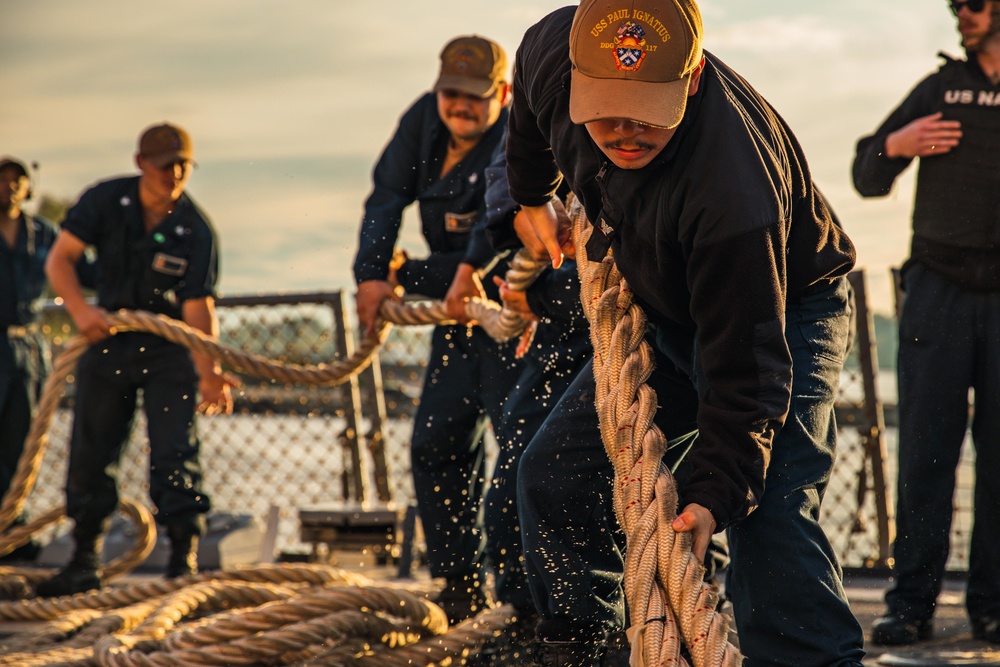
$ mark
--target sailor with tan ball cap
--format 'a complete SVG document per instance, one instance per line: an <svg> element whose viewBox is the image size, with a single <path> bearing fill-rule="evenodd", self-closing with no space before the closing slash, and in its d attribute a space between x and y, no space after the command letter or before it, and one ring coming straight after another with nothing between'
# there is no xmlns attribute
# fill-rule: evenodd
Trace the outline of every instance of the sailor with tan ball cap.
<svg viewBox="0 0 1000 667"><path fill-rule="evenodd" d="M514 343L497 344L479 327L466 327L465 300L485 296L500 300L490 275L505 275L506 262L493 263L495 254L478 222L485 214L486 169L506 125L510 95L507 53L496 42L474 34L452 38L440 52L440 66L431 91L422 95L405 111L374 169L372 190L365 203L354 267L358 319L365 330L373 330L383 301L398 298L395 288L400 285L407 293L445 300L449 314L462 325L436 325L410 447L415 495L426 539L428 566L433 577L446 580L438 600L453 623L483 611L489 601L485 568L487 549L514 557L520 550L517 533L486 535L482 510L484 489L487 478L484 433L490 423L502 450L513 440L503 421L503 404L519 373ZM395 251L404 210L415 203L419 209L421 231L431 253L423 259ZM498 578L498 598L508 603L514 595L527 605L528 595L523 581Z"/></svg>
<svg viewBox="0 0 1000 667"><path fill-rule="evenodd" d="M232 411L229 381L215 360L146 332L111 333L107 313L120 309L141 310L165 315L211 335L219 334L214 305L218 268L218 244L211 222L185 190L195 162L190 134L175 124L163 123L145 128L139 139L135 160L140 175L107 179L87 189L67 214L45 267L49 280L78 329L93 344L79 360L66 489L67 514L73 521L74 553L70 562L54 577L37 585L39 596L60 596L100 588L101 542L118 499L114 470L129 439L140 389L148 426L150 453L150 497L157 510L156 519L169 538L171 547L166 574L168 578L197 572L197 547L211 503L203 489L195 411L214 414ZM86 301L73 268L88 246L95 247L99 269L96 306Z"/></svg>
<svg viewBox="0 0 1000 667"><path fill-rule="evenodd" d="M563 178L579 198L595 228L586 249L592 262L610 251L650 321L647 337L655 352L656 368L649 382L657 395L656 423L670 440L691 445L676 473L680 498L674 530L692 533L695 555L704 559L713 532L727 531L732 557L727 583L746 665L859 665L864 657L862 631L845 600L837 558L817 519L835 456L834 400L847 348L850 306L846 275L855 262L855 251L811 177L803 151L782 118L746 81L703 47L703 25L697 4L684 0L592 0L553 12L527 31L517 52L507 160L511 194L531 218L532 233L522 240L543 250L558 266L568 237L549 201ZM621 554L615 544L611 508L613 472L599 435L592 372L581 373L526 450L519 471L519 503L530 587L542 617L539 629L542 664L598 666L610 638L625 626Z"/></svg>

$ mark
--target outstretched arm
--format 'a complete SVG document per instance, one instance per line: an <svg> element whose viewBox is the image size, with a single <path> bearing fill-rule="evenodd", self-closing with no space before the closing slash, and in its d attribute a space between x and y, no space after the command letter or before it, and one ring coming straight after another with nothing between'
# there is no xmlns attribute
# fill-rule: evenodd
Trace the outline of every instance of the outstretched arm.
<svg viewBox="0 0 1000 667"><path fill-rule="evenodd" d="M50 250L45 269L48 280L55 294L61 298L78 331L92 343L100 341L110 335L111 327L104 310L88 303L84 297L76 269L76 265L83 255L86 245L83 241L70 232L61 230Z"/></svg>
<svg viewBox="0 0 1000 667"><path fill-rule="evenodd" d="M197 409L204 414L231 414L233 405L230 387L239 384L235 379L223 373L219 362L210 356L192 351L192 355L199 378L199 391L201 399ZM209 296L185 300L182 305L182 320L190 326L218 340L219 333L218 319L215 314L214 299Z"/></svg>

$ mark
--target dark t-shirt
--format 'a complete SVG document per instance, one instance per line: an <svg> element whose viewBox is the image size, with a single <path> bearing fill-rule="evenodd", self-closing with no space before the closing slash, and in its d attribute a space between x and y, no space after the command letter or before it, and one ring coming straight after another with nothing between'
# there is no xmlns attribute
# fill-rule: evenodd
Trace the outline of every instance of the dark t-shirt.
<svg viewBox="0 0 1000 667"><path fill-rule="evenodd" d="M187 194L182 195L171 214L149 233L145 232L136 176L104 181L88 189L68 212L62 227L85 243L96 248L99 271L97 278L97 304L108 311L123 309L142 310L181 319L183 302L191 298L214 297L218 271L217 242L215 232L207 218Z"/></svg>

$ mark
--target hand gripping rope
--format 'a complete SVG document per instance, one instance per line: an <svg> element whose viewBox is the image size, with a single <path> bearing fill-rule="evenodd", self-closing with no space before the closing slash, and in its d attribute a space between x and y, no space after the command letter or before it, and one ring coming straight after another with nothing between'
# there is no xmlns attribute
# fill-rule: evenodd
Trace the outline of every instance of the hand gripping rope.
<svg viewBox="0 0 1000 667"><path fill-rule="evenodd" d="M728 640L729 618L717 612L718 588L704 582L704 567L692 553L690 534L675 532L671 525L677 514L676 482L662 459L666 451L666 437L652 421L658 404L654 391L645 382L654 367L652 348L643 339L646 321L644 312L633 302L632 293L609 253L601 262L589 262L585 244L593 230L578 202L574 201L567 207L572 222L583 306L591 325L597 405L602 439L615 471L613 502L618 520L627 537L624 583L631 618L628 634L632 650L632 667L688 665L680 653L682 640L697 667L741 666L742 655Z"/></svg>

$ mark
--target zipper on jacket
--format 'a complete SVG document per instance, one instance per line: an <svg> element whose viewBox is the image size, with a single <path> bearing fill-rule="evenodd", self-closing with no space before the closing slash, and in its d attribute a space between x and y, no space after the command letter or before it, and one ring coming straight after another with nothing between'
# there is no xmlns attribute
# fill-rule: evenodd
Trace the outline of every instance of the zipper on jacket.
<svg viewBox="0 0 1000 667"><path fill-rule="evenodd" d="M604 181L607 175L608 170L610 165L609 161L603 160L600 168L595 178L599 184L604 185Z"/></svg>

